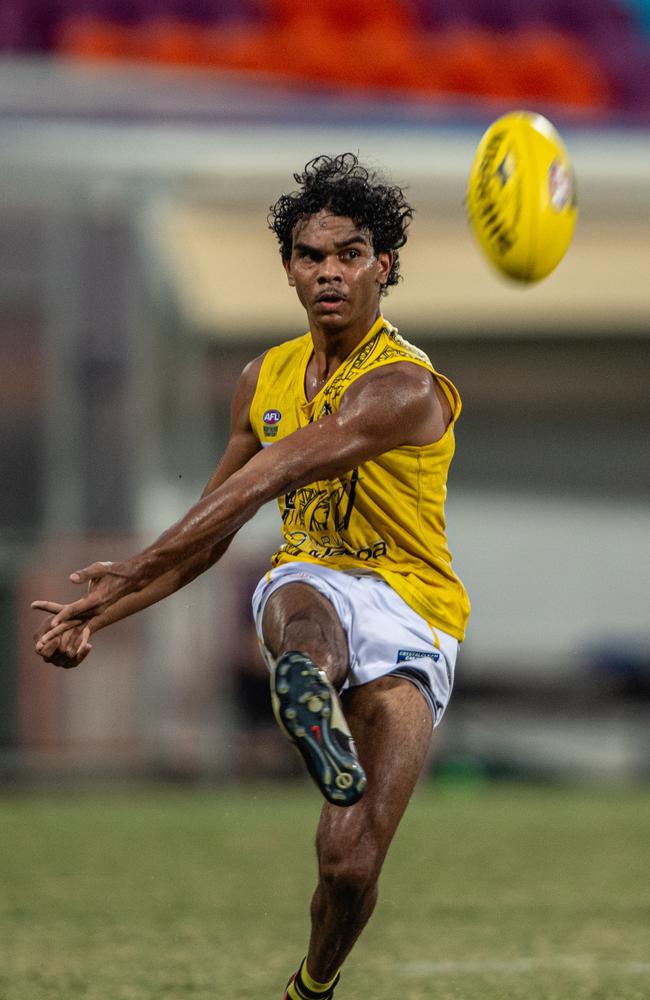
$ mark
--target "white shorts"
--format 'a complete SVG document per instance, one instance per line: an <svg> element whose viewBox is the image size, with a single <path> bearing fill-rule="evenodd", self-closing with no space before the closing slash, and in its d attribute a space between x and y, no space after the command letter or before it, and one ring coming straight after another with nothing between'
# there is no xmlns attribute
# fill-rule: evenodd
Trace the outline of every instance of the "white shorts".
<svg viewBox="0 0 650 1000"><path fill-rule="evenodd" d="M455 665L459 644L458 640L424 620L380 577L372 574L353 574L310 563L294 562L272 569L258 584L252 599L254 620L262 651L269 667L273 658L263 642L262 619L266 601L279 588L289 583L299 582L313 587L326 597L333 606L347 637L350 668L344 688L364 684L390 674L406 678L418 687L430 706L435 726L440 722L451 696Z"/></svg>

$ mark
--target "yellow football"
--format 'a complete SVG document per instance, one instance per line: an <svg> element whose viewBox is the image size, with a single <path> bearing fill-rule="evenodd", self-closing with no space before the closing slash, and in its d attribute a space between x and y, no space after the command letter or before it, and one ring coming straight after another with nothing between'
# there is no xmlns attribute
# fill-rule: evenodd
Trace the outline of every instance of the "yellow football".
<svg viewBox="0 0 650 1000"><path fill-rule="evenodd" d="M572 239L577 215L575 184L571 163L561 138L552 124L542 115L526 111L513 111L496 120L483 135L473 160L467 188L467 205L471 226L485 255L499 271L516 280L529 283L538 281L552 272L564 256Z"/></svg>

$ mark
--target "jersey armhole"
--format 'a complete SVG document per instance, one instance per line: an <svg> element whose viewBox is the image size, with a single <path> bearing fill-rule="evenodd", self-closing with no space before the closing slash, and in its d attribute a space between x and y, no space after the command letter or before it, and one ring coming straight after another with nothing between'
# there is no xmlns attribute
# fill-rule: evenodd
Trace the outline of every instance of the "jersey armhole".
<svg viewBox="0 0 650 1000"><path fill-rule="evenodd" d="M262 374L268 358L268 351L262 362L258 375L254 393L249 407L248 416L250 427L259 444L263 445L259 434L258 421L256 417L259 407L257 403L258 396L263 379Z"/></svg>
<svg viewBox="0 0 650 1000"><path fill-rule="evenodd" d="M450 424L454 423L460 414L462 406L459 394L452 382L433 368L432 373L437 383L444 393L451 408L451 419Z"/></svg>

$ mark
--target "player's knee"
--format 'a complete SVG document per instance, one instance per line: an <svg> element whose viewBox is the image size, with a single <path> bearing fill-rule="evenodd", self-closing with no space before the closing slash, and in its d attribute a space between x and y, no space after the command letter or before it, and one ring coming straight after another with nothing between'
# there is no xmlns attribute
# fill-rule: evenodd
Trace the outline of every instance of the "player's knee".
<svg viewBox="0 0 650 1000"><path fill-rule="evenodd" d="M306 653L313 658L321 658L327 649L327 639L320 622L310 615L305 614L287 622L282 632L280 643L283 651L296 650Z"/></svg>
<svg viewBox="0 0 650 1000"><path fill-rule="evenodd" d="M344 895L354 898L361 897L373 890L376 885L381 867L381 859L378 852L371 848L362 854L355 852L346 855L337 850L322 852L319 861L319 871L321 883L338 895Z"/></svg>

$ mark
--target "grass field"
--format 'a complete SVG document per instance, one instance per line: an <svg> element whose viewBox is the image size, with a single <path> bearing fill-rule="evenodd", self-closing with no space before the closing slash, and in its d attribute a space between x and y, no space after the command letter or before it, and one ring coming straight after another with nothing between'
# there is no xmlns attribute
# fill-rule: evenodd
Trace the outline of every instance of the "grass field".
<svg viewBox="0 0 650 1000"><path fill-rule="evenodd" d="M0 997L5 1000L280 1000L285 981L304 952L307 931L306 910L314 876L312 843L319 802L311 786L299 784L194 790L145 789L100 793L0 797ZM466 790L426 785L417 792L384 871L379 908L346 967L336 1000L595 1000L646 1000L650 995L650 905L648 879L650 849L650 791L591 792L488 785Z"/></svg>

